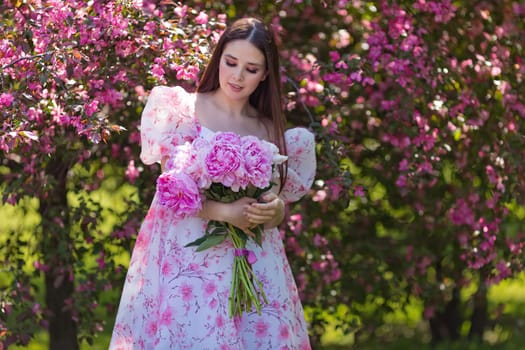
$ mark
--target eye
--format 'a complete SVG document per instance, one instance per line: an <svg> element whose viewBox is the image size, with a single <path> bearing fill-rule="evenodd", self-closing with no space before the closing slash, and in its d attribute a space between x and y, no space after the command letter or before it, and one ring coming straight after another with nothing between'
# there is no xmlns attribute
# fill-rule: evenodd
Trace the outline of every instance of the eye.
<svg viewBox="0 0 525 350"><path fill-rule="evenodd" d="M236 65L236 63L231 61L226 60L225 62L227 66L231 67L235 67Z"/></svg>
<svg viewBox="0 0 525 350"><path fill-rule="evenodd" d="M256 74L258 71L258 69L252 68L247 68L247 71L252 74Z"/></svg>

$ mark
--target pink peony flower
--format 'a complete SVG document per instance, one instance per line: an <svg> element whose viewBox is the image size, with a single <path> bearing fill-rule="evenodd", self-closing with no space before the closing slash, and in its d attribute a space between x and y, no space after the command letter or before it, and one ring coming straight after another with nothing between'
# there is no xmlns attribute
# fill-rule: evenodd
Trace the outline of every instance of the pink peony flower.
<svg viewBox="0 0 525 350"><path fill-rule="evenodd" d="M172 170L170 170L160 175L157 181L157 191L161 205L168 207L173 210L177 218L182 218L196 214L201 210L201 200L199 190L196 183L186 174L181 172L178 173Z"/></svg>
<svg viewBox="0 0 525 350"><path fill-rule="evenodd" d="M245 179L258 188L265 188L269 186L272 174L272 163L273 155L271 149L266 144L266 143L253 136L246 136L242 138L242 143L241 150L244 161L245 173ZM246 187L247 183L243 185Z"/></svg>
<svg viewBox="0 0 525 350"><path fill-rule="evenodd" d="M237 134L230 132L225 132L223 133L218 133L215 137L211 148L205 159L208 173L210 176L213 182L221 183L227 187L231 187L233 191L237 192L240 188L238 180L244 176L243 172L241 148L241 138Z"/></svg>
<svg viewBox="0 0 525 350"><path fill-rule="evenodd" d="M208 173L206 163L206 156L211 148L211 145L209 141L201 137L199 137L194 139L191 145L191 162L188 163L185 172L190 175L197 184L199 188L204 189L209 188L212 182L210 175Z"/></svg>

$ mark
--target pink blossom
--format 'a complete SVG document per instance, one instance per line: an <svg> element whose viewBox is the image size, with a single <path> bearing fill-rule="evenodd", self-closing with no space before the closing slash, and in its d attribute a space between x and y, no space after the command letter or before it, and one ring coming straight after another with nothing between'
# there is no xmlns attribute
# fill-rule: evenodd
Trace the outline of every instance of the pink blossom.
<svg viewBox="0 0 525 350"><path fill-rule="evenodd" d="M161 272L163 276L167 276L172 270L172 266L169 260L165 260L167 261L164 261L161 268Z"/></svg>
<svg viewBox="0 0 525 350"><path fill-rule="evenodd" d="M283 340L287 340L288 339L290 334L289 329L287 325L281 325L279 329L279 338Z"/></svg>
<svg viewBox="0 0 525 350"><path fill-rule="evenodd" d="M405 257L406 261L411 261L413 257L413 250L414 250L412 245L410 245L406 247L406 252Z"/></svg>
<svg viewBox="0 0 525 350"><path fill-rule="evenodd" d="M330 196L332 200L336 200L340 197L341 191L342 193L343 188L341 184L335 181L328 181L327 184L329 190Z"/></svg>
<svg viewBox="0 0 525 350"><path fill-rule="evenodd" d="M156 63L152 66L151 71L151 73L155 78L159 80L163 80L164 79L165 71L161 63Z"/></svg>
<svg viewBox="0 0 525 350"><path fill-rule="evenodd" d="M222 328L224 325L225 321L221 314L218 314L216 317L215 321L215 325L220 328Z"/></svg>
<svg viewBox="0 0 525 350"><path fill-rule="evenodd" d="M225 132L216 134L212 147L206 157L206 161L207 171L213 182L221 183L227 187L231 187L233 191L238 191L240 186L237 180L244 176L242 164L241 139L237 134L230 132Z"/></svg>
<svg viewBox="0 0 525 350"><path fill-rule="evenodd" d="M151 337L155 337L157 332L158 327L157 324L157 320L152 320L147 323L146 330L146 334Z"/></svg>
<svg viewBox="0 0 525 350"><path fill-rule="evenodd" d="M201 210L201 200L199 190L196 184L189 176L182 172L178 173L171 170L160 175L157 181L157 193L159 198L160 204L169 208L177 218L182 218L196 214L197 212Z"/></svg>
<svg viewBox="0 0 525 350"><path fill-rule="evenodd" d="M145 32L151 35L152 34L155 32L156 26L155 22L151 21L148 21L144 26L144 28Z"/></svg>
<svg viewBox="0 0 525 350"><path fill-rule="evenodd" d="M318 247L326 246L328 242L326 238L321 235L317 233L316 233L313 241L315 246Z"/></svg>
<svg viewBox="0 0 525 350"><path fill-rule="evenodd" d="M181 292L182 300L184 301L188 301L192 300L193 296L193 288L191 284L183 284L180 289L181 289L180 294Z"/></svg>
<svg viewBox="0 0 525 350"><path fill-rule="evenodd" d="M332 270L330 274L330 281L333 282L334 282L340 279L342 274L341 270L337 267L332 267Z"/></svg>
<svg viewBox="0 0 525 350"><path fill-rule="evenodd" d="M101 252L96 260L97 263L100 270L103 270L106 264L104 256L105 256L104 252Z"/></svg>
<svg viewBox="0 0 525 350"><path fill-rule="evenodd" d="M175 7L174 11L177 16L181 17L185 17L187 15L188 7L189 6L185 5L183 6L179 6Z"/></svg>
<svg viewBox="0 0 525 350"><path fill-rule="evenodd" d="M321 202L325 200L327 196L327 194L325 190L319 190L317 191L316 191L314 196L312 198L313 201L317 202Z"/></svg>
<svg viewBox="0 0 525 350"><path fill-rule="evenodd" d="M11 93L2 93L0 96L0 107L7 107L11 106L12 102L13 102L14 98Z"/></svg>
<svg viewBox="0 0 525 350"><path fill-rule="evenodd" d="M97 102L99 101L95 99L90 102L85 104L84 107L85 112L87 116L91 116L97 111L99 102Z"/></svg>
<svg viewBox="0 0 525 350"><path fill-rule="evenodd" d="M256 337L260 338L264 338L267 337L268 333L269 325L265 322L261 320L260 320L255 323L255 327Z"/></svg>
<svg viewBox="0 0 525 350"><path fill-rule="evenodd" d="M335 51L330 51L329 54L330 58L332 62L336 62L340 60L340 56L339 52Z"/></svg>
<svg viewBox="0 0 525 350"><path fill-rule="evenodd" d="M205 283L204 288L204 294L208 297L212 296L215 292L216 292L217 288L216 284L212 281L209 281Z"/></svg>
<svg viewBox="0 0 525 350"><path fill-rule="evenodd" d="M525 16L525 3L513 2L512 6L513 10L514 11L516 15L521 16Z"/></svg>
<svg viewBox="0 0 525 350"><path fill-rule="evenodd" d="M354 191L354 195L358 197L363 197L365 194L364 188L363 187L358 185L359 186L355 186Z"/></svg>
<svg viewBox="0 0 525 350"><path fill-rule="evenodd" d="M37 270L44 271L49 271L49 266L45 264L43 264L37 260L36 260L33 265Z"/></svg>
<svg viewBox="0 0 525 350"><path fill-rule="evenodd" d="M128 166L125 172L125 175L128 180L133 184L138 177L140 173L138 169L137 169L135 165L134 160L130 160L128 164Z"/></svg>
<svg viewBox="0 0 525 350"><path fill-rule="evenodd" d="M249 183L250 183L259 188L265 188L269 186L272 174L272 162L273 156L272 151L265 141L264 142L253 136L246 136L242 138L241 152L244 161L245 175L245 179L248 181L243 181L244 188Z"/></svg>
<svg viewBox="0 0 525 350"><path fill-rule="evenodd" d="M196 23L203 25L208 23L208 16L205 12L201 11L197 17L195 19Z"/></svg>
<svg viewBox="0 0 525 350"><path fill-rule="evenodd" d="M471 226L474 224L475 220L474 214L467 202L463 199L457 199L455 207L451 208L448 215L450 220L456 225L461 225L463 224Z"/></svg>
<svg viewBox="0 0 525 350"><path fill-rule="evenodd" d="M160 324L165 326L169 326L172 323L173 319L173 312L171 308L168 308L162 312L160 319Z"/></svg>
<svg viewBox="0 0 525 350"><path fill-rule="evenodd" d="M409 163L407 159L405 158L399 163L399 167L398 170L401 171L405 171L409 170Z"/></svg>
<svg viewBox="0 0 525 350"><path fill-rule="evenodd" d="M185 171L189 175L195 180L199 188L204 189L209 188L212 182L211 178L207 171L206 160L206 156L211 148L211 144L205 139L201 137L197 137L192 142L187 154L185 155L186 159L180 158L176 158L174 161L184 164L180 169Z"/></svg>
<svg viewBox="0 0 525 350"><path fill-rule="evenodd" d="M434 318L435 311L435 307L433 306L429 306L425 308L423 314L424 318L427 319L427 320L432 318L433 316Z"/></svg>

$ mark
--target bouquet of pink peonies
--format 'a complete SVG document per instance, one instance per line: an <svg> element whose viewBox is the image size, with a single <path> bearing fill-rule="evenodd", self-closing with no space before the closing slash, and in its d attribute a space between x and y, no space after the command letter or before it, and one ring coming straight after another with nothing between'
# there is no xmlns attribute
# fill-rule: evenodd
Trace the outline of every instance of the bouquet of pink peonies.
<svg viewBox="0 0 525 350"><path fill-rule="evenodd" d="M166 164L166 171L160 175L156 185L160 203L174 210L175 215L180 218L197 214L202 208L202 196L211 200L229 203L244 197L258 198L272 187L272 177L274 166L283 163L288 157L280 155L277 147L273 144L253 136L240 136L231 132L217 132L211 141L200 137L177 147L175 152ZM241 229L225 222L210 220L204 235L186 246L197 246L196 251L202 251L222 243L228 238L234 244L234 263L229 301L229 312L232 317L240 315L245 311L251 311L253 306L260 315L263 300L266 304L267 302L262 283L254 274L252 266L256 261L255 253L245 248L250 237ZM261 247L263 227L260 225L251 230L254 234L253 240Z"/></svg>

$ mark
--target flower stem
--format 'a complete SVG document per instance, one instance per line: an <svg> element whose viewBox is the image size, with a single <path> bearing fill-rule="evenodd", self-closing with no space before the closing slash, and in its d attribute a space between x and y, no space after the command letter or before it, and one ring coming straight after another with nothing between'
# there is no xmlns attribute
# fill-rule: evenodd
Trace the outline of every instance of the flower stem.
<svg viewBox="0 0 525 350"><path fill-rule="evenodd" d="M262 306L261 299L268 303L266 296L264 292L262 282L258 280L250 264L247 260L246 255L234 256L234 264L232 274L232 280L229 301L229 309L230 317L240 315L245 311L251 311L253 305L260 316ZM232 242L235 249L244 249L246 246L246 240L242 238L237 234L236 229L233 225L228 224L228 235Z"/></svg>

